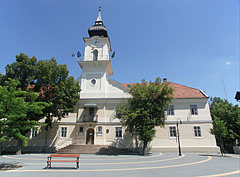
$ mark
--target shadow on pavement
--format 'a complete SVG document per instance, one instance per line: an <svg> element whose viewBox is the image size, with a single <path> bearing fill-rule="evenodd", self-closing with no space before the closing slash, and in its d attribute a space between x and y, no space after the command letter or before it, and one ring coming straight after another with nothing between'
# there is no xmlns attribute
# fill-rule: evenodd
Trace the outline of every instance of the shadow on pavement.
<svg viewBox="0 0 240 177"><path fill-rule="evenodd" d="M46 167L42 169L75 169L75 170L79 168L71 167L53 167L49 168Z"/></svg>
<svg viewBox="0 0 240 177"><path fill-rule="evenodd" d="M6 163L2 162L4 163L0 163L0 171L12 170L23 167L22 165L21 165L17 162Z"/></svg>

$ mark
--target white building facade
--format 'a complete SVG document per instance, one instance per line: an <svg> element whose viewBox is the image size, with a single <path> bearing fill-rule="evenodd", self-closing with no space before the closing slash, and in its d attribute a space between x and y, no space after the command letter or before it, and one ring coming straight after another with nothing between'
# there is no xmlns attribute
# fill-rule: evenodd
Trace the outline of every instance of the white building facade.
<svg viewBox="0 0 240 177"><path fill-rule="evenodd" d="M62 149L70 145L102 145L111 146L122 149L131 149L137 146L141 146L141 142L136 142L135 138L130 135L121 124L119 120L115 118L115 109L116 105L127 101L130 96L128 90L131 84L124 84L114 81L109 77L113 72L110 56L111 50L111 46L108 34L101 18L101 8L94 25L88 29L89 37L83 38L85 45L83 60L77 62L83 70L79 79L81 89L80 96L80 101L77 103L75 112L69 114L59 122L57 121L53 123L53 127L47 133L43 127L41 132L32 131L32 135L28 146L31 151L42 151L46 147L50 151ZM182 151L195 152L219 152L219 148L217 147L215 137L209 133L212 126L212 121L209 108L208 97L205 93L199 90L170 82L168 85L174 89L174 100L171 104L167 112L167 116L165 128L156 127L156 136L149 146L152 151L178 151L177 132L176 122L178 124L180 140ZM165 78L164 82L168 82Z"/></svg>

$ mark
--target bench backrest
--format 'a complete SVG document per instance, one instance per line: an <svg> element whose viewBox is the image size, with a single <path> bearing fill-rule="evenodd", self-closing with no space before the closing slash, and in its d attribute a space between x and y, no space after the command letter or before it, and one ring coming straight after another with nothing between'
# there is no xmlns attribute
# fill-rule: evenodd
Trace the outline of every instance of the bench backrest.
<svg viewBox="0 0 240 177"><path fill-rule="evenodd" d="M76 158L81 156L79 155L81 154L50 154L50 157L76 157Z"/></svg>

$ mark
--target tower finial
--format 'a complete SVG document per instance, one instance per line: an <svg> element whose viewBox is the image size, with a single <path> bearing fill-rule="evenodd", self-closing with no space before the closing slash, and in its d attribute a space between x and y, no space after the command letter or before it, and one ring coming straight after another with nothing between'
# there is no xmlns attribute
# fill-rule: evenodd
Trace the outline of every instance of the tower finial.
<svg viewBox="0 0 240 177"><path fill-rule="evenodd" d="M105 26L104 27L103 22L101 16L101 6L99 6L99 11L98 16L96 20L94 25L89 28L88 31L90 37L95 36L104 37L108 37L107 30Z"/></svg>
<svg viewBox="0 0 240 177"><path fill-rule="evenodd" d="M99 11L98 16L96 20L96 22L101 22L102 24L101 13L101 6L99 6Z"/></svg>

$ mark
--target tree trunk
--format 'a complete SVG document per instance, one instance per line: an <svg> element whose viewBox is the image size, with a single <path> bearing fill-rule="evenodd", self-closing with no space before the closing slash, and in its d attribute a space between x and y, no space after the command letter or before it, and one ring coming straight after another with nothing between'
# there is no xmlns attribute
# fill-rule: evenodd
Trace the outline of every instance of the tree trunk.
<svg viewBox="0 0 240 177"><path fill-rule="evenodd" d="M221 149L220 147L221 151L221 153L223 157L225 152L224 145L222 137L220 141L221 141Z"/></svg>
<svg viewBox="0 0 240 177"><path fill-rule="evenodd" d="M19 139L18 142L17 148L16 155L20 155L22 152L22 142L23 144L22 140Z"/></svg>
<svg viewBox="0 0 240 177"><path fill-rule="evenodd" d="M144 141L143 144L143 148L142 155L145 156L149 153L148 152L147 146L148 142L146 141Z"/></svg>
<svg viewBox="0 0 240 177"><path fill-rule="evenodd" d="M139 151L138 146L139 146L138 141L137 135L134 135L135 139L135 151L138 152Z"/></svg>

